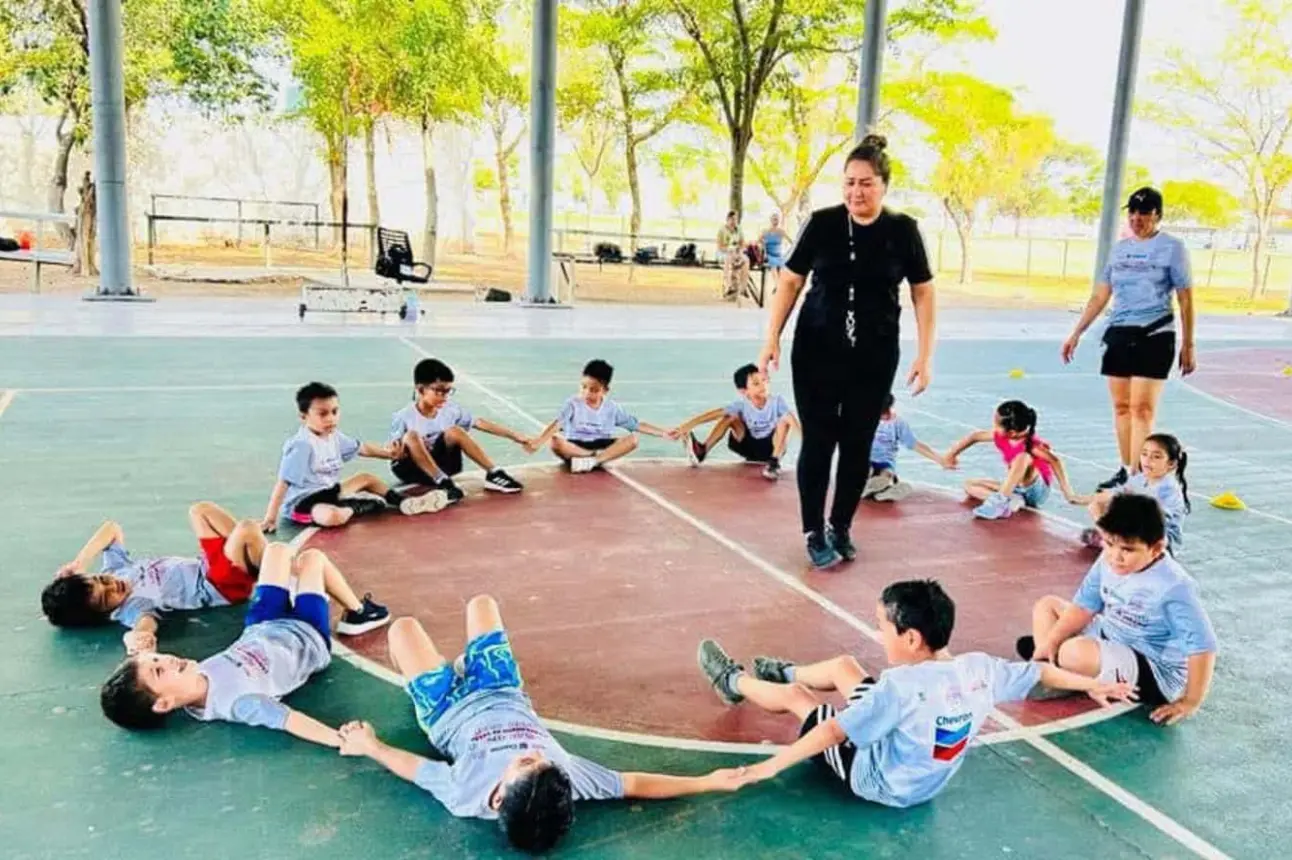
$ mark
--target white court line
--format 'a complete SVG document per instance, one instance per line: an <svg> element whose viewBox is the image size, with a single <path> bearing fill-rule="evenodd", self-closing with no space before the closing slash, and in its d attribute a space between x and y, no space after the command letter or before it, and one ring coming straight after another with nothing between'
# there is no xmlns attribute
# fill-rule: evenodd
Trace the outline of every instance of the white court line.
<svg viewBox="0 0 1292 860"><path fill-rule="evenodd" d="M1190 392L1215 404L1237 411L1250 417L1271 423L1283 429L1292 429L1292 422L1288 421L1256 411L1217 396L1200 389L1188 382L1181 381L1180 385ZM1289 381L1289 386L1292 387L1292 381Z"/></svg>
<svg viewBox="0 0 1292 860"><path fill-rule="evenodd" d="M282 390L296 390L302 386L298 381L290 383L259 383L137 386L107 387L101 386L79 387L38 387L21 389L23 393L38 394L75 394L94 393L115 394L120 393L227 392ZM359 388L411 388L411 384L406 379L401 381L353 382L330 383L340 390Z"/></svg>
<svg viewBox="0 0 1292 860"><path fill-rule="evenodd" d="M1154 807L1112 781L1003 712L994 709L990 715L1000 726L1017 731L1020 739L1139 816L1154 827L1207 860L1229 860L1223 852ZM815 603L829 614L845 622L877 643L882 641L875 629L808 587L799 580L727 537L711 526L618 470L606 470L613 476L713 540L744 558L760 570ZM541 427L545 424L488 387L467 377L466 381L491 398L510 406L515 413ZM413 350L424 355L430 354L408 338L400 338Z"/></svg>
<svg viewBox="0 0 1292 860"><path fill-rule="evenodd" d="M18 389L7 389L0 392L0 416L2 416L12 403L16 397Z"/></svg>

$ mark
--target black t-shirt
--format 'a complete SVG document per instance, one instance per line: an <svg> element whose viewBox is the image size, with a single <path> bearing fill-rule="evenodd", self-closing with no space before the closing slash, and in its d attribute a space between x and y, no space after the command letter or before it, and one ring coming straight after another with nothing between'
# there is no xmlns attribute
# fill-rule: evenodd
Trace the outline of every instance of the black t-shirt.
<svg viewBox="0 0 1292 860"><path fill-rule="evenodd" d="M876 220L867 226L854 222L843 205L814 211L803 229L785 266L796 274L813 276L799 316L796 338L809 337L837 346L855 346L859 342L896 341L899 333L900 302L898 290L903 280L915 285L932 281L925 248L915 220L909 216L884 209ZM850 337L848 329L849 310L855 323Z"/></svg>

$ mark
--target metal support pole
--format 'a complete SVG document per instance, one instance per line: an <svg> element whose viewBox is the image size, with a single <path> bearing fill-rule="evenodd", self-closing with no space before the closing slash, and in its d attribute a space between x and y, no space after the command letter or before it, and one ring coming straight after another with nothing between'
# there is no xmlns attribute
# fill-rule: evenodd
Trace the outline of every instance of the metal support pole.
<svg viewBox="0 0 1292 860"><path fill-rule="evenodd" d="M874 126L878 108L886 21L886 0L865 0L865 17L860 64L860 82L854 139L859 142Z"/></svg>
<svg viewBox="0 0 1292 860"><path fill-rule="evenodd" d="M102 298L133 297L126 177L125 111L124 106L122 0L92 0L87 4L88 22L90 79L96 176L97 220L101 278L97 296Z"/></svg>
<svg viewBox="0 0 1292 860"><path fill-rule="evenodd" d="M1143 14L1143 0L1125 0L1123 24L1114 103L1104 179L1104 190L1099 228L1094 280L1100 279L1115 237L1121 204L1123 175L1129 138Z"/></svg>
<svg viewBox="0 0 1292 860"><path fill-rule="evenodd" d="M527 300L537 303L548 303L551 295L551 281L553 193L557 27L558 0L534 0L532 48L530 147L531 177Z"/></svg>

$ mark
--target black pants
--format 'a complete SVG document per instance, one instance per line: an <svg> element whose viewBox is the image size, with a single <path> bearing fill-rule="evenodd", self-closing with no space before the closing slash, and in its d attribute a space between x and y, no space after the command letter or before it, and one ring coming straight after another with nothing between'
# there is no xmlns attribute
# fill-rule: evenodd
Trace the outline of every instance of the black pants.
<svg viewBox="0 0 1292 860"><path fill-rule="evenodd" d="M821 337L807 332L796 332L792 353L793 386L804 437L796 469L804 533L823 530L826 498L829 486L831 462L837 447L839 453L835 482L835 493L829 521L840 528L850 527L868 477L871 445L895 376L899 359L899 345L895 338L878 341L862 341L853 349L821 349Z"/></svg>

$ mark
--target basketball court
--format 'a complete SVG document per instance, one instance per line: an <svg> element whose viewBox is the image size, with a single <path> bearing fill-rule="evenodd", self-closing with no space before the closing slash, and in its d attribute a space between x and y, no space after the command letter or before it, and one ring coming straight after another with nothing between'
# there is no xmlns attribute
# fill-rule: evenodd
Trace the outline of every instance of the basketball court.
<svg viewBox="0 0 1292 860"><path fill-rule="evenodd" d="M0 560L0 594L15 610L0 632L4 653L0 748L9 769L0 796L10 857L492 857L508 853L491 823L452 820L431 798L375 766L271 732L175 719L164 733L127 735L100 716L96 689L122 655L119 628L55 631L39 615L39 589L106 516L122 522L131 549L150 555L195 553L184 513L191 502L210 498L241 516L262 516L283 441L298 426L291 392L313 378L339 388L345 432L378 441L411 392L412 364L433 354L458 372L456 397L478 415L535 434L577 388L582 363L599 356L616 366L612 395L640 418L666 427L732 399L731 371L756 356L764 319L759 311L587 307L572 311L433 304L420 325L324 316L296 324L290 302L169 300L150 307L92 306L66 300L0 296ZM570 749L620 769L696 774L760 757L797 736L795 722L721 704L694 665L697 642L712 635L743 661L761 653L807 661L850 651L875 673L885 668L873 624L877 594L896 579L937 577L958 603L952 650L1010 655L1038 596L1071 593L1095 557L1076 540L1087 515L1054 495L1043 512L992 523L975 521L957 486L967 477L1000 472L994 452L975 447L952 474L904 451L899 469L918 491L898 505L864 504L854 529L862 557L835 572L810 572L803 555L792 470L777 484L724 456L690 469L679 445L644 436L641 451L614 470L572 476L541 454L480 434L489 452L527 486L517 497L487 495L469 474L465 503L430 517L379 516L333 532L282 532L278 538L326 550L361 592L423 622L446 654L462 649L464 602L478 592L497 596L536 707ZM1278 857L1292 832L1285 801L1283 740L1292 730L1292 590L1292 374L1292 329L1273 320L1201 320L1199 374L1169 383L1158 426L1185 441L1193 506L1180 559L1199 582L1221 644L1213 692L1199 715L1171 730L1151 725L1140 708L1101 708L1077 698L1011 705L996 712L951 787L931 804L904 812L862 804L802 766L744 791L665 802L582 805L561 857ZM990 420L996 402L1017 396L1038 409L1039 431L1064 457L1079 492L1090 488L1115 468L1109 413L1093 337L1066 369L1057 360L1068 314L944 310L932 389L897 402L920 438L939 450ZM388 742L426 751L378 632L338 641L333 666L289 701L329 724L368 718ZM162 629L163 649L200 659L237 636L239 610L172 617ZM1248 509L1218 511L1208 497L1236 491ZM789 368L781 369L772 387L790 397ZM351 465L386 475L384 462Z"/></svg>

